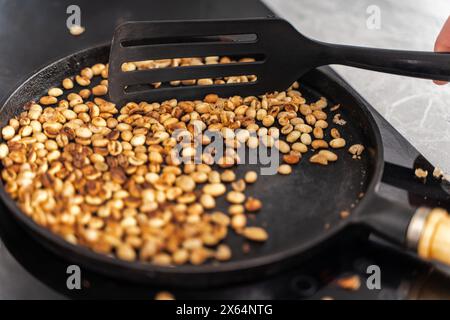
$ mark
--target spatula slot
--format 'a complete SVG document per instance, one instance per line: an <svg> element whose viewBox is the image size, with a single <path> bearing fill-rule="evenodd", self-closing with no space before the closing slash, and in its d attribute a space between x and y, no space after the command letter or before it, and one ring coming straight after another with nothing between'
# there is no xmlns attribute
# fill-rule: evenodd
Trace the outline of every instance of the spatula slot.
<svg viewBox="0 0 450 320"><path fill-rule="evenodd" d="M230 86L243 85L256 84L258 80L256 76L250 75L233 75L235 76L226 77L222 80L213 80L212 83L205 83L201 81L206 79L202 78L179 80L174 80L165 82L161 82L150 84L146 84L142 83L130 85L124 87L123 92L128 94L149 91L153 92L154 90L186 88L194 88L196 89L200 87L216 88ZM177 82L175 86L173 82Z"/></svg>
<svg viewBox="0 0 450 320"><path fill-rule="evenodd" d="M176 87L170 86L163 86L156 89L147 89L150 87L141 85L135 86L131 86L122 91L123 100L121 102L127 101L142 102L140 101L155 102L160 102L168 99L175 98L182 100L189 100L201 98L208 94L213 93L217 94L220 96L226 97L240 93L242 95L248 95L259 81L254 82L226 84L222 85L198 86L180 86ZM151 95L151 99L149 99L149 95Z"/></svg>
<svg viewBox="0 0 450 320"><path fill-rule="evenodd" d="M170 68L182 68L207 65L207 66L211 66L219 64L223 64L230 65L247 63L264 62L267 57L263 54L255 54L253 55L229 56L218 57L220 56L183 57L181 57L170 59L147 60L133 61L128 61L122 64L121 68L122 72L138 72L142 70Z"/></svg>
<svg viewBox="0 0 450 320"><path fill-rule="evenodd" d="M218 56L233 56L256 55L264 53L264 51L258 43L218 42L214 42L206 45L203 43L184 43L162 44L138 46L122 48L119 49L120 56L117 58L116 62L121 64L125 62L146 60L171 59L181 57Z"/></svg>
<svg viewBox="0 0 450 320"><path fill-rule="evenodd" d="M151 45L171 44L190 43L202 43L206 44L215 43L228 43L232 42L245 43L253 43L257 42L258 38L256 34L229 34L227 35L219 35L197 36L172 37L148 38L137 39L123 40L120 43L122 47L135 47Z"/></svg>
<svg viewBox="0 0 450 320"><path fill-rule="evenodd" d="M174 67L157 69L142 70L122 73L121 77L122 83L126 83L128 85L159 82L165 82L177 80L200 79L207 78L214 79L234 76L253 75L257 76L262 70L263 64L261 61L256 63L239 63L231 65L224 64L193 66L188 66L181 68Z"/></svg>

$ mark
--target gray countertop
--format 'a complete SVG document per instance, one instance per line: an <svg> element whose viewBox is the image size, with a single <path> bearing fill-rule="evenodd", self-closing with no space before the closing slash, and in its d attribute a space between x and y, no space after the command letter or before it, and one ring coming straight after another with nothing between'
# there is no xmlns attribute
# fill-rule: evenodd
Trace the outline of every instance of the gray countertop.
<svg viewBox="0 0 450 320"><path fill-rule="evenodd" d="M450 13L450 0L348 0L344 1L326 0L263 0L267 5L279 15L287 19L306 36L323 41L345 44L397 49L420 50L429 51L433 49L435 39L441 27ZM450 173L450 86L436 86L430 81L380 73L341 66L333 66L337 72L353 86L370 103L415 147L433 164L441 168L446 172ZM368 6L378 6L380 14L380 29L368 28L366 22L370 16L367 12Z"/></svg>

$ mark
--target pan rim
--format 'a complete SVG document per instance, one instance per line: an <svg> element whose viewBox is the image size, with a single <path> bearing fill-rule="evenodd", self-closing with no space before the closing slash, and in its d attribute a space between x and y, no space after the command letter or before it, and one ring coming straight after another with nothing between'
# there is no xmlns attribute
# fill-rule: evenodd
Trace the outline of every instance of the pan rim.
<svg viewBox="0 0 450 320"><path fill-rule="evenodd" d="M9 210L6 214L10 214L25 227L26 231L32 232L52 244L62 248L67 252L72 252L93 262L108 264L129 271L151 274L163 273L192 275L209 273L210 274L239 271L269 266L302 254L339 233L350 224L359 223L358 216L369 200L364 196L354 209L355 214L344 223L335 224L325 233L320 234L310 240L306 244L289 248L273 253L257 257L233 261L223 262L216 264L169 266L159 266L154 264L137 261L125 261L110 255L98 253L86 247L70 243L48 229L38 224L21 210L13 199L5 192L3 181L0 181L0 198ZM358 102L358 106L362 111L370 124L370 130L373 134L375 139L376 153L374 157L374 171L366 189L367 194L375 193L380 181L384 166L383 144L378 126L373 117L362 101L358 93L346 83L338 84L351 94ZM37 70L29 76L2 101L0 109L0 115L8 103L23 86L45 71L71 58L96 50L108 50L109 43L103 43L65 56ZM64 259L73 260L72 257L63 256Z"/></svg>

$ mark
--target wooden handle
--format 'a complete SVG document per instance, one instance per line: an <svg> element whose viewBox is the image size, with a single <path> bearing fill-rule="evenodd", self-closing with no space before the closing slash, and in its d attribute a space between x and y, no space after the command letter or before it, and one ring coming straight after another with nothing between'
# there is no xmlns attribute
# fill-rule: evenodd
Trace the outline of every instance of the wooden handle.
<svg viewBox="0 0 450 320"><path fill-rule="evenodd" d="M418 243L418 253L420 257L431 260L435 260L450 265L450 218L446 210L437 208L431 211L427 218Z"/></svg>

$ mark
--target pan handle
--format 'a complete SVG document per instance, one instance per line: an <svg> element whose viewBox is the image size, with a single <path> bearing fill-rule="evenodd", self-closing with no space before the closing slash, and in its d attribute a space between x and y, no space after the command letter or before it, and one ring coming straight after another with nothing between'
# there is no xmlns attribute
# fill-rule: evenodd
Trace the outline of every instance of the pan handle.
<svg viewBox="0 0 450 320"><path fill-rule="evenodd" d="M366 210L362 216L363 223L376 233L390 241L414 251L422 258L428 260L434 260L445 264L450 265L450 217L447 211L441 208L428 208L424 207L412 208L376 195L375 195Z"/></svg>
<svg viewBox="0 0 450 320"><path fill-rule="evenodd" d="M419 208L413 217L409 226L407 237L409 247L417 250L418 255L423 258L429 260L435 260L450 265L450 216L446 210L439 208L431 209L423 208Z"/></svg>
<svg viewBox="0 0 450 320"><path fill-rule="evenodd" d="M323 54L318 56L325 61L318 62L321 64L339 64L376 71L413 77L428 79L450 81L450 54L446 53L441 53L414 51L382 49L342 45L332 44L320 42L316 42Z"/></svg>

